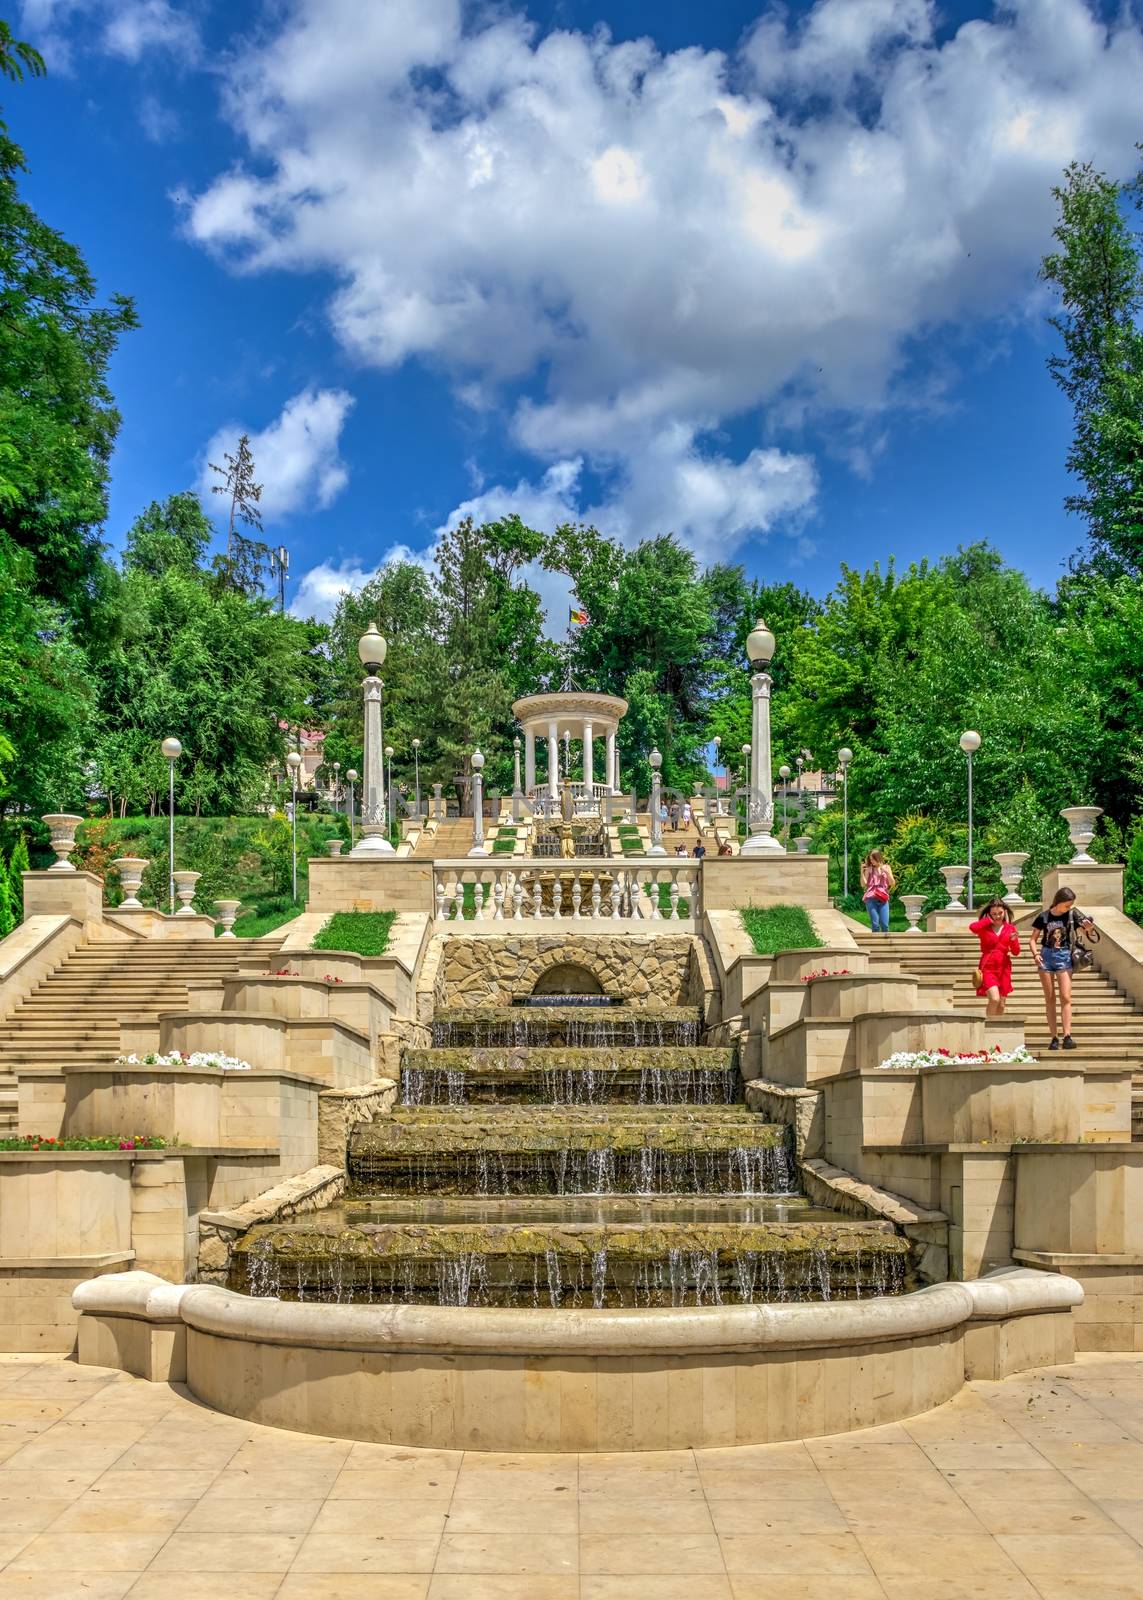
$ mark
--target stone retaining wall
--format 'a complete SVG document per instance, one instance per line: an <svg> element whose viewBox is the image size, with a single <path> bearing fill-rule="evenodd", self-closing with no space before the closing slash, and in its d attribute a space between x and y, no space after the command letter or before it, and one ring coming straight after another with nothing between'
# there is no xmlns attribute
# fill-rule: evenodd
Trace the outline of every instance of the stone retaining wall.
<svg viewBox="0 0 1143 1600"><path fill-rule="evenodd" d="M598 980L605 994L647 1006L675 1006L701 1003L709 980L709 967L699 959L697 938L691 934L616 934L609 930L608 934L566 933L445 938L436 981L436 1004L451 1007L502 1006L531 993L542 974L555 967L568 964L584 967Z"/></svg>

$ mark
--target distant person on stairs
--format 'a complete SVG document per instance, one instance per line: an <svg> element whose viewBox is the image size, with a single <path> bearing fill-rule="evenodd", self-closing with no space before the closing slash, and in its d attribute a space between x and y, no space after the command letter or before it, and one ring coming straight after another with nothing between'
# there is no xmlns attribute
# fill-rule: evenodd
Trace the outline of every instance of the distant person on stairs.
<svg viewBox="0 0 1143 1600"><path fill-rule="evenodd" d="M1032 923L1032 947L1044 993L1046 1017L1051 1039L1049 1049L1059 1050L1055 988L1058 984L1064 1050L1077 1048L1071 1033L1073 950L1077 930L1094 928L1093 920L1075 906L1075 892L1061 885L1051 906L1039 914Z"/></svg>
<svg viewBox="0 0 1143 1600"><path fill-rule="evenodd" d="M862 864L860 872L864 903L869 917L872 932L889 933L889 906L890 892L895 886L896 880L881 851L872 849Z"/></svg>
<svg viewBox="0 0 1143 1600"><path fill-rule="evenodd" d="M1006 998L1012 993L1012 957L1020 953L1020 945L1010 908L999 898L994 898L985 906L979 919L970 925L970 931L978 936L980 943L980 955L976 995L987 998L986 1017L998 1017L1004 1015Z"/></svg>

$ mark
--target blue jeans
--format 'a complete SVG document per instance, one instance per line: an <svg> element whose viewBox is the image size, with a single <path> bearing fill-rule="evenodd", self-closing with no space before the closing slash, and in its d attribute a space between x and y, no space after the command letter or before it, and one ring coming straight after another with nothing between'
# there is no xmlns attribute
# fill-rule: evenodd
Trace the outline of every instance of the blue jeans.
<svg viewBox="0 0 1143 1600"><path fill-rule="evenodd" d="M1070 972L1074 969L1071 948L1048 949L1041 948L1041 961L1043 970L1049 973Z"/></svg>
<svg viewBox="0 0 1143 1600"><path fill-rule="evenodd" d="M865 900L865 905L870 919L871 929L875 933L879 932L888 933L889 929L889 902L879 900L874 897L870 897Z"/></svg>

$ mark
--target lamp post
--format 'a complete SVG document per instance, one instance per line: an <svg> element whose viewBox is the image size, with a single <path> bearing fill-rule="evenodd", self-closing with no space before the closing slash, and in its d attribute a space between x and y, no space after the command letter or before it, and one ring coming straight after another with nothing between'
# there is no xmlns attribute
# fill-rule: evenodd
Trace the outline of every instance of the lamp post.
<svg viewBox="0 0 1143 1600"><path fill-rule="evenodd" d="M712 741L714 752L714 770L716 781L716 798L717 796L717 774L719 766L721 741L720 736L715 736ZM721 813L721 804L717 803L717 808Z"/></svg>
<svg viewBox="0 0 1143 1600"><path fill-rule="evenodd" d="M386 834L386 803L381 712L382 683L378 675L387 653L386 641L372 625L358 642L358 654L366 673L363 683L364 709L364 769L361 811L361 838L350 853L357 857L369 857L393 854L393 847Z"/></svg>
<svg viewBox="0 0 1143 1600"><path fill-rule="evenodd" d="M785 853L781 841L773 836L773 805L771 751L770 704L772 680L767 669L774 653L776 639L762 620L758 618L746 641L747 653L752 669L752 747L748 818L749 836L743 843L741 854L748 856L759 854Z"/></svg>
<svg viewBox="0 0 1143 1600"><path fill-rule="evenodd" d="M395 801L392 780L391 764L394 753L393 746L387 745L384 750L386 766L387 800L386 812L387 832L391 834L395 817Z"/></svg>
<svg viewBox="0 0 1143 1600"><path fill-rule="evenodd" d="M412 742L415 764L415 799L417 818L420 819L421 809L421 804L419 770L419 753L422 741L418 738L414 738Z"/></svg>
<svg viewBox="0 0 1143 1600"><path fill-rule="evenodd" d="M779 774L783 784L783 828L788 830L788 782L791 775L791 767L783 762L779 769Z"/></svg>
<svg viewBox="0 0 1143 1600"><path fill-rule="evenodd" d="M518 822L523 818L523 792L521 780L521 739L517 734L513 740L514 762L514 775L512 805L512 813L513 821Z"/></svg>
<svg viewBox="0 0 1143 1600"><path fill-rule="evenodd" d="M302 762L302 755L296 751L290 751L286 757L286 763L290 771L292 790L292 806L291 810L292 832L292 899L296 904L297 898L297 790L298 772Z"/></svg>
<svg viewBox="0 0 1143 1600"><path fill-rule="evenodd" d="M350 767L347 771L349 818L351 853L354 845L354 786L358 778L358 772Z"/></svg>
<svg viewBox="0 0 1143 1600"><path fill-rule="evenodd" d="M487 852L484 839L483 813L482 772L486 760L480 750L476 749L472 754L471 763L473 774L473 844L468 856L485 856Z"/></svg>
<svg viewBox="0 0 1143 1600"><path fill-rule="evenodd" d="M662 843L661 835L660 796L660 771L662 763L662 756L656 746L650 753L648 759L651 770L651 795L650 799L651 823L650 845L648 851L648 856L666 856L666 850Z"/></svg>
<svg viewBox="0 0 1143 1600"><path fill-rule="evenodd" d="M334 809L336 813L340 796L340 776L341 766L340 762L335 761L333 765L334 769Z"/></svg>
<svg viewBox="0 0 1143 1600"><path fill-rule="evenodd" d="M796 786L799 797L802 790L802 778L805 761L803 756L799 755L795 760L795 764L797 771Z"/></svg>
<svg viewBox="0 0 1143 1600"><path fill-rule="evenodd" d="M843 896L848 898L848 792L847 769L853 758L853 751L845 746L838 750L837 760L841 771L843 791Z"/></svg>
<svg viewBox="0 0 1143 1600"><path fill-rule="evenodd" d="M174 771L175 763L181 754L183 748L178 738L168 737L162 741L161 748L163 756L168 760L169 768L169 912L174 915L175 891L174 868Z"/></svg>
<svg viewBox="0 0 1143 1600"><path fill-rule="evenodd" d="M565 729L562 736L564 747L564 777L569 783L571 780L570 747L571 734L570 730Z"/></svg>
<svg viewBox="0 0 1143 1600"><path fill-rule="evenodd" d="M967 759L967 805L968 809L967 902L969 912L974 909L973 860L973 756L980 747L982 741L979 733L973 730L967 730L960 735L959 744Z"/></svg>

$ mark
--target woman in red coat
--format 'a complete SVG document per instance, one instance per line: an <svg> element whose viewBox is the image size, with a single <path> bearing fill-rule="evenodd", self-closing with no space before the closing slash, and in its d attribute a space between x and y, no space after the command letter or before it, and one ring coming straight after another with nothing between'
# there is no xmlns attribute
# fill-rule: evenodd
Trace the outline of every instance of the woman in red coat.
<svg viewBox="0 0 1143 1600"><path fill-rule="evenodd" d="M1012 957L1020 953L1020 945L1010 908L997 897L989 902L979 919L970 925L970 931L978 936L980 943L980 970L982 981L977 990L978 997L987 997L986 1016L997 1017L1004 1014L1006 998L1012 991Z"/></svg>

